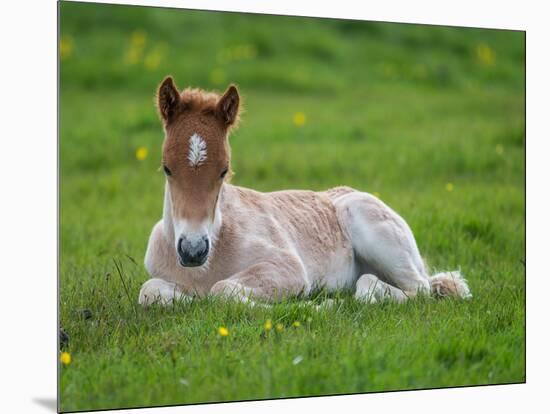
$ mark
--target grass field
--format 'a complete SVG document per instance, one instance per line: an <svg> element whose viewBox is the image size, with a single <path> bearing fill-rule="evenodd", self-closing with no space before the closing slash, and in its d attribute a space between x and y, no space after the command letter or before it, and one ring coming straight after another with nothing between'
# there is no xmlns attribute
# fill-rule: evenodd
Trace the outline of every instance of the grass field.
<svg viewBox="0 0 550 414"><path fill-rule="evenodd" d="M323 20L61 3L60 186L60 321L70 337L71 364L60 366L60 397L63 411L440 387L525 381L525 201L524 34L517 32ZM429 265L439 270L461 268L473 291L472 301L418 299L402 305L386 303L367 306L357 303L349 292L343 292L336 308L316 312L291 300L266 310L208 299L172 307L143 309L137 306L138 289L148 277L142 262L149 232L161 215L164 177L158 169L163 135L152 97L165 74L173 74L179 87L192 85L222 91L232 81L239 85L246 109L240 128L232 135L234 183L263 191L291 188L323 189L343 184L376 194L406 218ZM230 333L225 338L217 332L223 325ZM265 321L272 320L273 330L264 330Z"/></svg>

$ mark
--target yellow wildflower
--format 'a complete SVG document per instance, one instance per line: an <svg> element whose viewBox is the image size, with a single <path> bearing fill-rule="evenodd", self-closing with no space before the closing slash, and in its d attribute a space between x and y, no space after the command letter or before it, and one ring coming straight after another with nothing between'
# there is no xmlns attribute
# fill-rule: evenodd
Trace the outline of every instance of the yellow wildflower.
<svg viewBox="0 0 550 414"><path fill-rule="evenodd" d="M270 319L268 319L264 324L264 328L267 332L268 331L272 329L272 323Z"/></svg>
<svg viewBox="0 0 550 414"><path fill-rule="evenodd" d="M477 57L480 62L485 65L493 65L495 62L496 58L496 54L493 49L491 49L488 45L484 44L479 44L476 49L476 51Z"/></svg>
<svg viewBox="0 0 550 414"><path fill-rule="evenodd" d="M60 37L59 45L59 49L60 59L63 60L71 56L73 50L73 46L74 44L73 39L69 36L64 35Z"/></svg>
<svg viewBox="0 0 550 414"><path fill-rule="evenodd" d="M292 326L296 328L300 327L300 325L301 325L299 321L294 321L292 325Z"/></svg>
<svg viewBox="0 0 550 414"><path fill-rule="evenodd" d="M143 31L137 30L131 34L130 44L130 48L126 51L125 59L126 63L134 65L140 62L142 58L146 40L146 35Z"/></svg>
<svg viewBox="0 0 550 414"><path fill-rule="evenodd" d="M278 332L282 332L284 329L284 328L283 324L279 323L276 324L276 329Z"/></svg>
<svg viewBox="0 0 550 414"><path fill-rule="evenodd" d="M452 192L454 189L454 185L451 183L447 183L445 187L448 192Z"/></svg>
<svg viewBox="0 0 550 414"><path fill-rule="evenodd" d="M218 328L218 334L223 337L227 337L229 335L229 331L225 326L224 328L223 326Z"/></svg>
<svg viewBox="0 0 550 414"><path fill-rule="evenodd" d="M127 52L125 56L125 59L126 63L134 65L138 63L140 61L142 53L141 49L137 49L132 47Z"/></svg>
<svg viewBox="0 0 550 414"><path fill-rule="evenodd" d="M218 63L222 64L226 64L232 62L230 61L235 61L253 59L257 56L258 52L254 45L249 45L244 44L240 45L237 45L233 47L223 49L217 52L217 59Z"/></svg>
<svg viewBox="0 0 550 414"><path fill-rule="evenodd" d="M254 58L256 56L257 52L254 46L248 45L238 45L233 48L232 52L232 56L234 60L241 60Z"/></svg>
<svg viewBox="0 0 550 414"><path fill-rule="evenodd" d="M147 148L142 146L137 149L135 155L138 160L141 161L145 160L148 154L148 150Z"/></svg>
<svg viewBox="0 0 550 414"><path fill-rule="evenodd" d="M60 361L65 365L69 365L71 362L71 357L70 353L66 352L62 352L60 357Z"/></svg>
<svg viewBox="0 0 550 414"><path fill-rule="evenodd" d="M141 48L145 45L146 37L146 33L141 30L135 30L131 35L131 42L132 46L139 48Z"/></svg>
<svg viewBox="0 0 550 414"><path fill-rule="evenodd" d="M296 112L293 117L294 126L301 127L305 124L306 120L306 117L304 113L302 112Z"/></svg>
<svg viewBox="0 0 550 414"><path fill-rule="evenodd" d="M153 71L159 67L161 60L161 55L159 51L153 51L145 56L144 63L145 68L149 71Z"/></svg>

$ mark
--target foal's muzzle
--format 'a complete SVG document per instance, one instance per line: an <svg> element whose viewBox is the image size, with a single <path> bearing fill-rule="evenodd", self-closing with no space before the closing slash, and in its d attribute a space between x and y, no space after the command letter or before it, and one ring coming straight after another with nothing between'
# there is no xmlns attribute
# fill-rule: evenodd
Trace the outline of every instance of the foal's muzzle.
<svg viewBox="0 0 550 414"><path fill-rule="evenodd" d="M207 258L209 251L209 241L206 236L190 241L185 236L181 236L178 240L177 245L177 251L179 262L183 267L196 267L204 264Z"/></svg>

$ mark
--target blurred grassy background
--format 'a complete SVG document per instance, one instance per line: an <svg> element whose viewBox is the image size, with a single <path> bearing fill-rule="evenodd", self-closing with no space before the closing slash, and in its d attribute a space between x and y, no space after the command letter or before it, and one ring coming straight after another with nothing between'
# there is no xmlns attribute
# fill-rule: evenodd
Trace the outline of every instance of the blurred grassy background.
<svg viewBox="0 0 550 414"><path fill-rule="evenodd" d="M525 200L524 33L507 31L115 6L62 2L60 36L61 322L71 336L72 363L61 371L61 400L63 409L97 408L441 386L524 381L524 232ZM220 305L218 311L200 303L184 308L146 312L135 307L139 287L148 277L141 264L151 226L161 217L164 176L158 170L163 134L154 105L155 89L166 74L173 74L179 87L193 86L223 91L230 82L238 84L246 108L240 128L232 135L234 183L264 191L292 188L322 189L344 184L378 195L406 218L415 233L420 249L434 267L441 269L461 267L472 286L474 300L466 304L421 302L400 306L358 308L350 299L337 315L308 316L286 304L270 312ZM291 318L315 318L307 330L267 350L253 338L266 317L292 323ZM262 363L266 355L282 357L305 346L303 353L315 345L315 367L302 365L288 370ZM233 311L243 318L233 320L231 330L243 329L242 338L216 352L216 344L203 356L203 348ZM124 261L129 293L125 293L112 259ZM201 380L200 389L177 384L176 374ZM244 362L221 374L217 368L233 358ZM403 364L418 352L411 374L403 374ZM93 310L92 322L75 316L83 308ZM356 350L342 361L330 349ZM194 363L167 356L166 352L190 355ZM371 346L393 351L368 352ZM333 374L331 381L319 380L319 376ZM380 324L383 319L401 323ZM360 333L368 329L370 340Z"/></svg>

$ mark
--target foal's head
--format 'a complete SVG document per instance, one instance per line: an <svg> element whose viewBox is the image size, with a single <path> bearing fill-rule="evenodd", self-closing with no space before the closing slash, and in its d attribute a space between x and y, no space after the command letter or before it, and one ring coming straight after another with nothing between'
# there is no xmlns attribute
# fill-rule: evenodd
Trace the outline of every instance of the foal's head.
<svg viewBox="0 0 550 414"><path fill-rule="evenodd" d="M186 89L179 93L171 77L167 77L160 86L158 92L158 106L165 133L165 139L163 147L162 165L167 181L169 207L172 216L174 227L175 246L180 264L187 267L199 266L205 263L208 255L219 194L223 182L230 177L230 149L227 138L230 128L238 121L239 103L239 95L235 86L231 85L222 97L195 89Z"/></svg>

